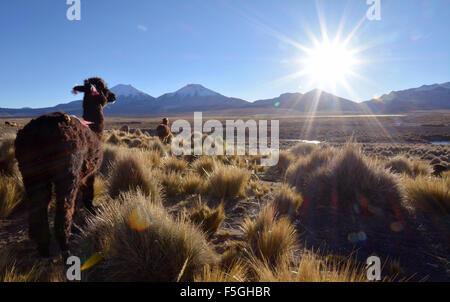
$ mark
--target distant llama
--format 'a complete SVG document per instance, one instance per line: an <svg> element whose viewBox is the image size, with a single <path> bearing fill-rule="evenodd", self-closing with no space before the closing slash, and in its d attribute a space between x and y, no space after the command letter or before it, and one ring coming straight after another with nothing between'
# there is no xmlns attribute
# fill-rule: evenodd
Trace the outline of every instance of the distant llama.
<svg viewBox="0 0 450 302"><path fill-rule="evenodd" d="M169 143L171 132L169 125L169 121L167 118L163 118L162 123L156 128L157 134L161 141L166 144Z"/></svg>
<svg viewBox="0 0 450 302"><path fill-rule="evenodd" d="M69 247L69 240L76 199L82 199L87 209L93 213L94 178L101 165L103 157L101 142L104 125L103 108L109 103L115 102L115 95L108 89L106 83L100 78L95 77L85 80L83 86L77 86L73 88L73 93L83 92L83 121L59 111L54 113L45 115L33 120L18 132L15 144L15 153L23 179L27 195L27 206L29 233L30 238L38 244L38 251L41 257L49 257L50 232L48 222L48 205L51 199L52 191L52 185L54 185L56 197L55 236L64 257L70 256Z"/></svg>

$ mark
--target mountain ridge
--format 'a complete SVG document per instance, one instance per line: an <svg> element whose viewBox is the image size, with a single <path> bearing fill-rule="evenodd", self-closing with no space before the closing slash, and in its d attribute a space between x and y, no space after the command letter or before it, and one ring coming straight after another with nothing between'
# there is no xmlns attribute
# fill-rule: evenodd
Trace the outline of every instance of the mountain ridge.
<svg viewBox="0 0 450 302"><path fill-rule="evenodd" d="M104 111L105 115L142 115L164 113L180 113L198 111L210 111L237 110L241 112L264 112L268 114L301 113L311 113L315 112L343 114L348 113L374 113L381 114L409 112L417 110L450 110L450 82L440 84L424 85L419 87L396 91L392 91L378 98L359 103L340 97L319 89L314 89L305 93L294 92L281 94L277 97L249 102L243 99L226 96L207 88L200 84L188 84L173 92L166 93L156 98L130 84L119 84L111 88L118 98L116 103L105 107ZM32 117L60 110L72 114L80 115L82 111L82 103L79 99L68 103L62 103L52 107L38 108L0 108L0 117Z"/></svg>

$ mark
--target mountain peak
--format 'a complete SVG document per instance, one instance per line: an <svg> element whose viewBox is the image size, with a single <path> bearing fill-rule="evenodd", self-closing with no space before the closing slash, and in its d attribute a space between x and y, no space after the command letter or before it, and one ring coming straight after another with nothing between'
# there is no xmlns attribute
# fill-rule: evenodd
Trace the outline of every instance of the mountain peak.
<svg viewBox="0 0 450 302"><path fill-rule="evenodd" d="M127 84L119 84L109 89L118 96L134 97L139 96L149 96L146 93L136 88L130 84L126 85Z"/></svg>
<svg viewBox="0 0 450 302"><path fill-rule="evenodd" d="M188 84L175 92L174 94L176 95L183 96L215 96L219 95L218 93L211 90L199 84Z"/></svg>

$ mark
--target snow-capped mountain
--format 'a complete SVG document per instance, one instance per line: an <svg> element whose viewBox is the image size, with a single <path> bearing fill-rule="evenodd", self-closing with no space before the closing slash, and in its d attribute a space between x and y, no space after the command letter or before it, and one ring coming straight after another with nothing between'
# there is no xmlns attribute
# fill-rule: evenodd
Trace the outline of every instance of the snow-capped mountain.
<svg viewBox="0 0 450 302"><path fill-rule="evenodd" d="M190 97L201 97L216 96L220 95L220 94L207 88L199 84L188 84L175 92L167 94L171 96Z"/></svg>
<svg viewBox="0 0 450 302"><path fill-rule="evenodd" d="M159 110L163 112L189 112L197 110L209 111L214 110L219 110L237 108L245 106L250 103L241 99L233 98L224 96L199 84L189 84L174 92L165 94L157 98L156 100Z"/></svg>
<svg viewBox="0 0 450 302"><path fill-rule="evenodd" d="M154 100L155 98L148 94L138 89L131 85L128 85L120 84L111 88L111 90L116 96L118 102L122 103L131 102L137 100Z"/></svg>

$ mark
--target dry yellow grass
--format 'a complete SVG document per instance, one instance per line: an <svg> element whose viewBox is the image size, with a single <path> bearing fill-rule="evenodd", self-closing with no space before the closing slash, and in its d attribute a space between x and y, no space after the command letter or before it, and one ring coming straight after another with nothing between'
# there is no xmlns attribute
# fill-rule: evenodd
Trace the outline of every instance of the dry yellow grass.
<svg viewBox="0 0 450 302"><path fill-rule="evenodd" d="M187 221L185 217L172 218L164 208L150 197L138 192L120 195L119 199L106 204L101 207L97 216L89 218L87 225L78 241L78 250L76 254L81 256L85 259L97 253L101 253L102 261L82 273L82 278L87 281L120 281L131 282L174 281L192 281L195 275L199 274L207 264L213 265L219 259L206 239L205 235L194 225Z"/></svg>
<svg viewBox="0 0 450 302"><path fill-rule="evenodd" d="M224 209L221 203L217 208L213 210L204 203L200 203L191 211L190 217L190 221L199 226L206 234L211 235L215 233L219 229L226 217Z"/></svg>
<svg viewBox="0 0 450 302"><path fill-rule="evenodd" d="M404 180L407 203L416 209L433 215L445 217L450 215L450 178L441 178L420 176L414 179L406 178Z"/></svg>
<svg viewBox="0 0 450 302"><path fill-rule="evenodd" d="M17 163L15 159L14 148L14 144L15 136L8 136L4 137L0 143L0 174L7 176L15 176L21 174L18 170Z"/></svg>
<svg viewBox="0 0 450 302"><path fill-rule="evenodd" d="M183 187L182 182L183 184L183 178L181 174L173 171L168 171L170 172L164 172L163 174L159 173L159 179L166 197L172 198L173 197L178 197L184 194Z"/></svg>
<svg viewBox="0 0 450 302"><path fill-rule="evenodd" d="M245 196L245 191L248 185L250 177L250 172L245 169L232 166L220 166L213 171L209 177L207 188L208 193L213 197L221 199L224 198L235 198L241 196Z"/></svg>
<svg viewBox="0 0 450 302"><path fill-rule="evenodd" d="M297 248L297 235L295 229L286 217L282 217L277 219L275 210L273 206L264 206L255 220L248 217L245 219L241 228L250 248L252 254L259 259L274 266L280 259L289 255Z"/></svg>
<svg viewBox="0 0 450 302"><path fill-rule="evenodd" d="M388 161L385 167L395 173L405 174L411 177L423 176L427 176L431 175L432 171L431 166L426 163L416 159L411 160L403 156L396 156Z"/></svg>
<svg viewBox="0 0 450 302"><path fill-rule="evenodd" d="M204 179L200 176L191 172L185 175L182 180L182 189L184 193L188 195L193 194L200 194L204 193L205 189L205 186Z"/></svg>
<svg viewBox="0 0 450 302"><path fill-rule="evenodd" d="M275 193L273 203L276 210L279 214L284 215L294 215L302 204L303 200L302 196L296 192L287 184L283 184Z"/></svg>
<svg viewBox="0 0 450 302"><path fill-rule="evenodd" d="M172 156L170 157L165 158L164 163L164 167L167 171L171 171L180 173L185 171L188 165L188 163L182 159L179 159L175 157Z"/></svg>
<svg viewBox="0 0 450 302"><path fill-rule="evenodd" d="M214 157L208 156L201 156L192 163L192 170L202 176L212 173L219 165L219 163Z"/></svg>
<svg viewBox="0 0 450 302"><path fill-rule="evenodd" d="M365 270L356 264L349 258L343 262L339 262L331 260L325 260L317 254L311 251L304 249L299 258L293 261L287 256L282 257L274 268L268 262L259 259L253 258L251 262L251 267L255 274L257 282L363 282L367 281Z"/></svg>
<svg viewBox="0 0 450 302"><path fill-rule="evenodd" d="M149 167L146 159L141 152L134 152L132 153L128 153L122 154L119 159L116 160L111 167L111 171L107 181L108 192L111 197L114 198L118 197L121 192L132 191L140 190L146 194L150 194L156 198L159 194L160 189L155 175Z"/></svg>
<svg viewBox="0 0 450 302"><path fill-rule="evenodd" d="M29 256L23 247L15 245L5 247L0 250L0 282L64 282L65 280L64 267L63 266L39 260Z"/></svg>
<svg viewBox="0 0 450 302"><path fill-rule="evenodd" d="M240 260L236 260L230 267L226 268L216 265L208 265L204 267L202 273L195 276L194 281L197 282L248 282L248 268L246 264Z"/></svg>
<svg viewBox="0 0 450 302"><path fill-rule="evenodd" d="M304 143L300 142L289 150L289 152L297 156L301 156L308 155L318 150L318 146L316 144L308 143Z"/></svg>
<svg viewBox="0 0 450 302"><path fill-rule="evenodd" d="M0 219L4 219L8 217L21 203L25 197L23 185L20 177L16 176L5 176L0 174Z"/></svg>

